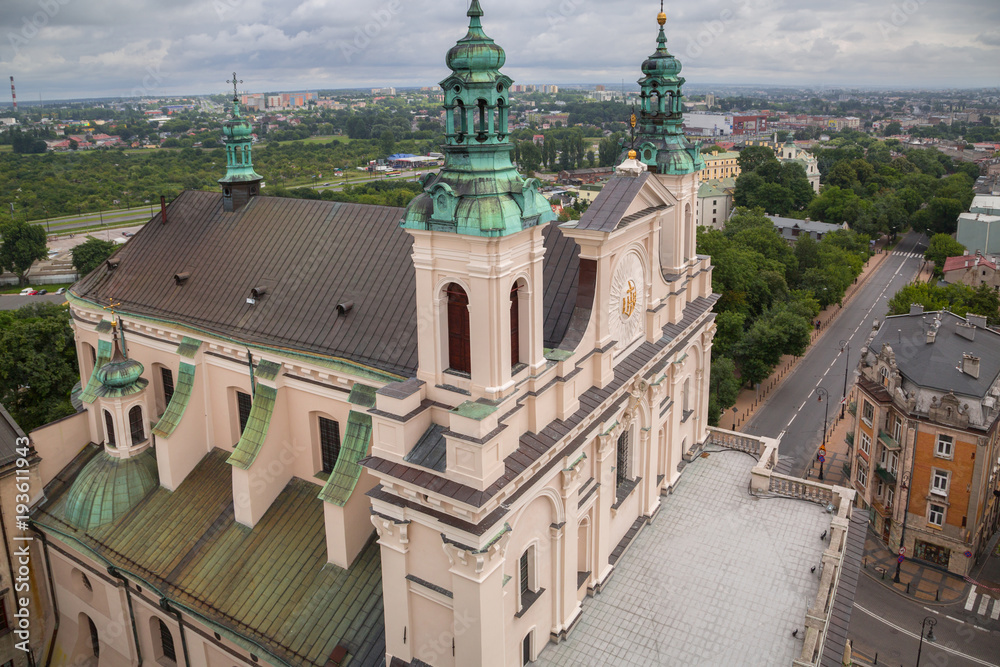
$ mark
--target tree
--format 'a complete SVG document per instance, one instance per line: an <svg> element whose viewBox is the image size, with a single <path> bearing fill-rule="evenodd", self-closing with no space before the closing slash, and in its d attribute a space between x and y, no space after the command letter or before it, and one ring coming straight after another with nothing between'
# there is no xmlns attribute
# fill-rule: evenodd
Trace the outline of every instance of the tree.
<svg viewBox="0 0 1000 667"><path fill-rule="evenodd" d="M936 234L931 239L927 250L925 253L925 259L934 263L935 266L934 271L936 277L940 279L943 275L943 268L946 260L950 257L955 257L963 255L966 250L965 246L960 243L947 234Z"/></svg>
<svg viewBox="0 0 1000 667"><path fill-rule="evenodd" d="M951 234L956 233L958 217L966 210L961 201L949 198L933 197L927 207L917 212L912 218L912 225L914 230L924 232Z"/></svg>
<svg viewBox="0 0 1000 667"><path fill-rule="evenodd" d="M81 277L86 276L99 266L113 254L117 248L116 243L91 237L85 242L72 250L73 264L77 269Z"/></svg>
<svg viewBox="0 0 1000 667"><path fill-rule="evenodd" d="M720 357L713 360L710 373L709 423L717 426L722 412L735 404L739 394L740 382L736 376L736 365L732 359L725 357Z"/></svg>
<svg viewBox="0 0 1000 667"><path fill-rule="evenodd" d="M0 269L13 272L19 276L19 283L22 287L27 284L27 273L34 262L43 259L47 256L46 236L43 228L36 225L31 225L21 219L0 224L0 234L3 238L0 248Z"/></svg>
<svg viewBox="0 0 1000 667"><path fill-rule="evenodd" d="M40 302L20 309L0 313L0 400L24 430L29 431L74 412L70 399L70 392L78 378L75 346L67 308Z"/></svg>
<svg viewBox="0 0 1000 667"><path fill-rule="evenodd" d="M902 128L900 123L896 121L891 122L883 128L883 136L891 136L898 135L902 133Z"/></svg>
<svg viewBox="0 0 1000 667"><path fill-rule="evenodd" d="M714 151L721 153L725 152L725 150L717 144L713 144L715 145L711 145L703 147L700 152L703 154L710 154Z"/></svg>
<svg viewBox="0 0 1000 667"><path fill-rule="evenodd" d="M742 173L745 173L753 171L765 163L777 160L773 150L765 146L751 146L743 149L737 161Z"/></svg>

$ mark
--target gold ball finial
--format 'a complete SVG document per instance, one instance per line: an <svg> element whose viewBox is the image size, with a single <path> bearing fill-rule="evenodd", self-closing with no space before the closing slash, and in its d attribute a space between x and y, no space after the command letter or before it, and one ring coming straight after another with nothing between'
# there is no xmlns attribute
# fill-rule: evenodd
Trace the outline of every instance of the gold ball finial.
<svg viewBox="0 0 1000 667"><path fill-rule="evenodd" d="M636 160L637 158L637 152L633 149L628 152L628 159L631 160Z"/></svg>
<svg viewBox="0 0 1000 667"><path fill-rule="evenodd" d="M660 26L664 26L665 25L667 21L667 17L665 13L666 12L660 12L657 18L657 20Z"/></svg>

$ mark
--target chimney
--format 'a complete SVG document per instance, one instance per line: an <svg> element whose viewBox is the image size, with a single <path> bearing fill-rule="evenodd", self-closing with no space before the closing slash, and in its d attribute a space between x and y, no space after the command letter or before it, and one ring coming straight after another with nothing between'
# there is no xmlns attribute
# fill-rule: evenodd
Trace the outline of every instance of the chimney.
<svg viewBox="0 0 1000 667"><path fill-rule="evenodd" d="M978 379L980 374L980 358L971 355L967 353L964 353L962 363L962 372L974 378Z"/></svg>
<svg viewBox="0 0 1000 667"><path fill-rule="evenodd" d="M986 329L988 321L986 316L971 314L971 313L967 315L967 320L969 324L978 328Z"/></svg>
<svg viewBox="0 0 1000 667"><path fill-rule="evenodd" d="M167 210L165 196L161 196L161 224L167 224Z"/></svg>
<svg viewBox="0 0 1000 667"><path fill-rule="evenodd" d="M924 306L921 304L911 304L910 308L909 315L922 315L924 312Z"/></svg>
<svg viewBox="0 0 1000 667"><path fill-rule="evenodd" d="M938 323L935 321L928 329L926 335L926 344L932 344L936 341L936 337L938 332Z"/></svg>
<svg viewBox="0 0 1000 667"><path fill-rule="evenodd" d="M967 340L974 341L976 332L976 326L961 321L957 323L957 331L958 335Z"/></svg>

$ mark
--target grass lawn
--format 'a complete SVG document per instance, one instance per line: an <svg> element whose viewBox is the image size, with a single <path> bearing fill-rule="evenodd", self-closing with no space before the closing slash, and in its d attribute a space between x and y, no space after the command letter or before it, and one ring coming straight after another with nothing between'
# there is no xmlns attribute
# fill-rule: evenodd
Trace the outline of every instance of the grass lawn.
<svg viewBox="0 0 1000 667"><path fill-rule="evenodd" d="M10 145L0 145L0 152L12 152L12 146Z"/></svg>

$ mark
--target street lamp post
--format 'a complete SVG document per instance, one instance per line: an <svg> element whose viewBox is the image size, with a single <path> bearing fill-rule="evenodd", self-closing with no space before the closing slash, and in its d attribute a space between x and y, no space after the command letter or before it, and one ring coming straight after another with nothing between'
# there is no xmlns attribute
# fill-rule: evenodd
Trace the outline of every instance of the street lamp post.
<svg viewBox="0 0 1000 667"><path fill-rule="evenodd" d="M829 393L825 388L819 387L816 391L819 401L825 401L825 416L823 426L823 438L821 448L825 449L825 446L827 438L827 430L829 407ZM824 460L820 458L820 467L819 480L824 482Z"/></svg>
<svg viewBox="0 0 1000 667"><path fill-rule="evenodd" d="M936 641L933 633L933 629L937 622L933 617L925 617L922 622L920 641L918 645L918 651L916 663L916 667L919 667L920 661L925 628L927 629L927 633L926 637L927 641L932 643Z"/></svg>
<svg viewBox="0 0 1000 667"><path fill-rule="evenodd" d="M844 386L843 401L841 407L841 419L844 419L847 401L848 383L848 375L850 368L850 345L849 341L842 340L840 341L841 349L841 353L847 351L847 356L845 362L845 375Z"/></svg>

